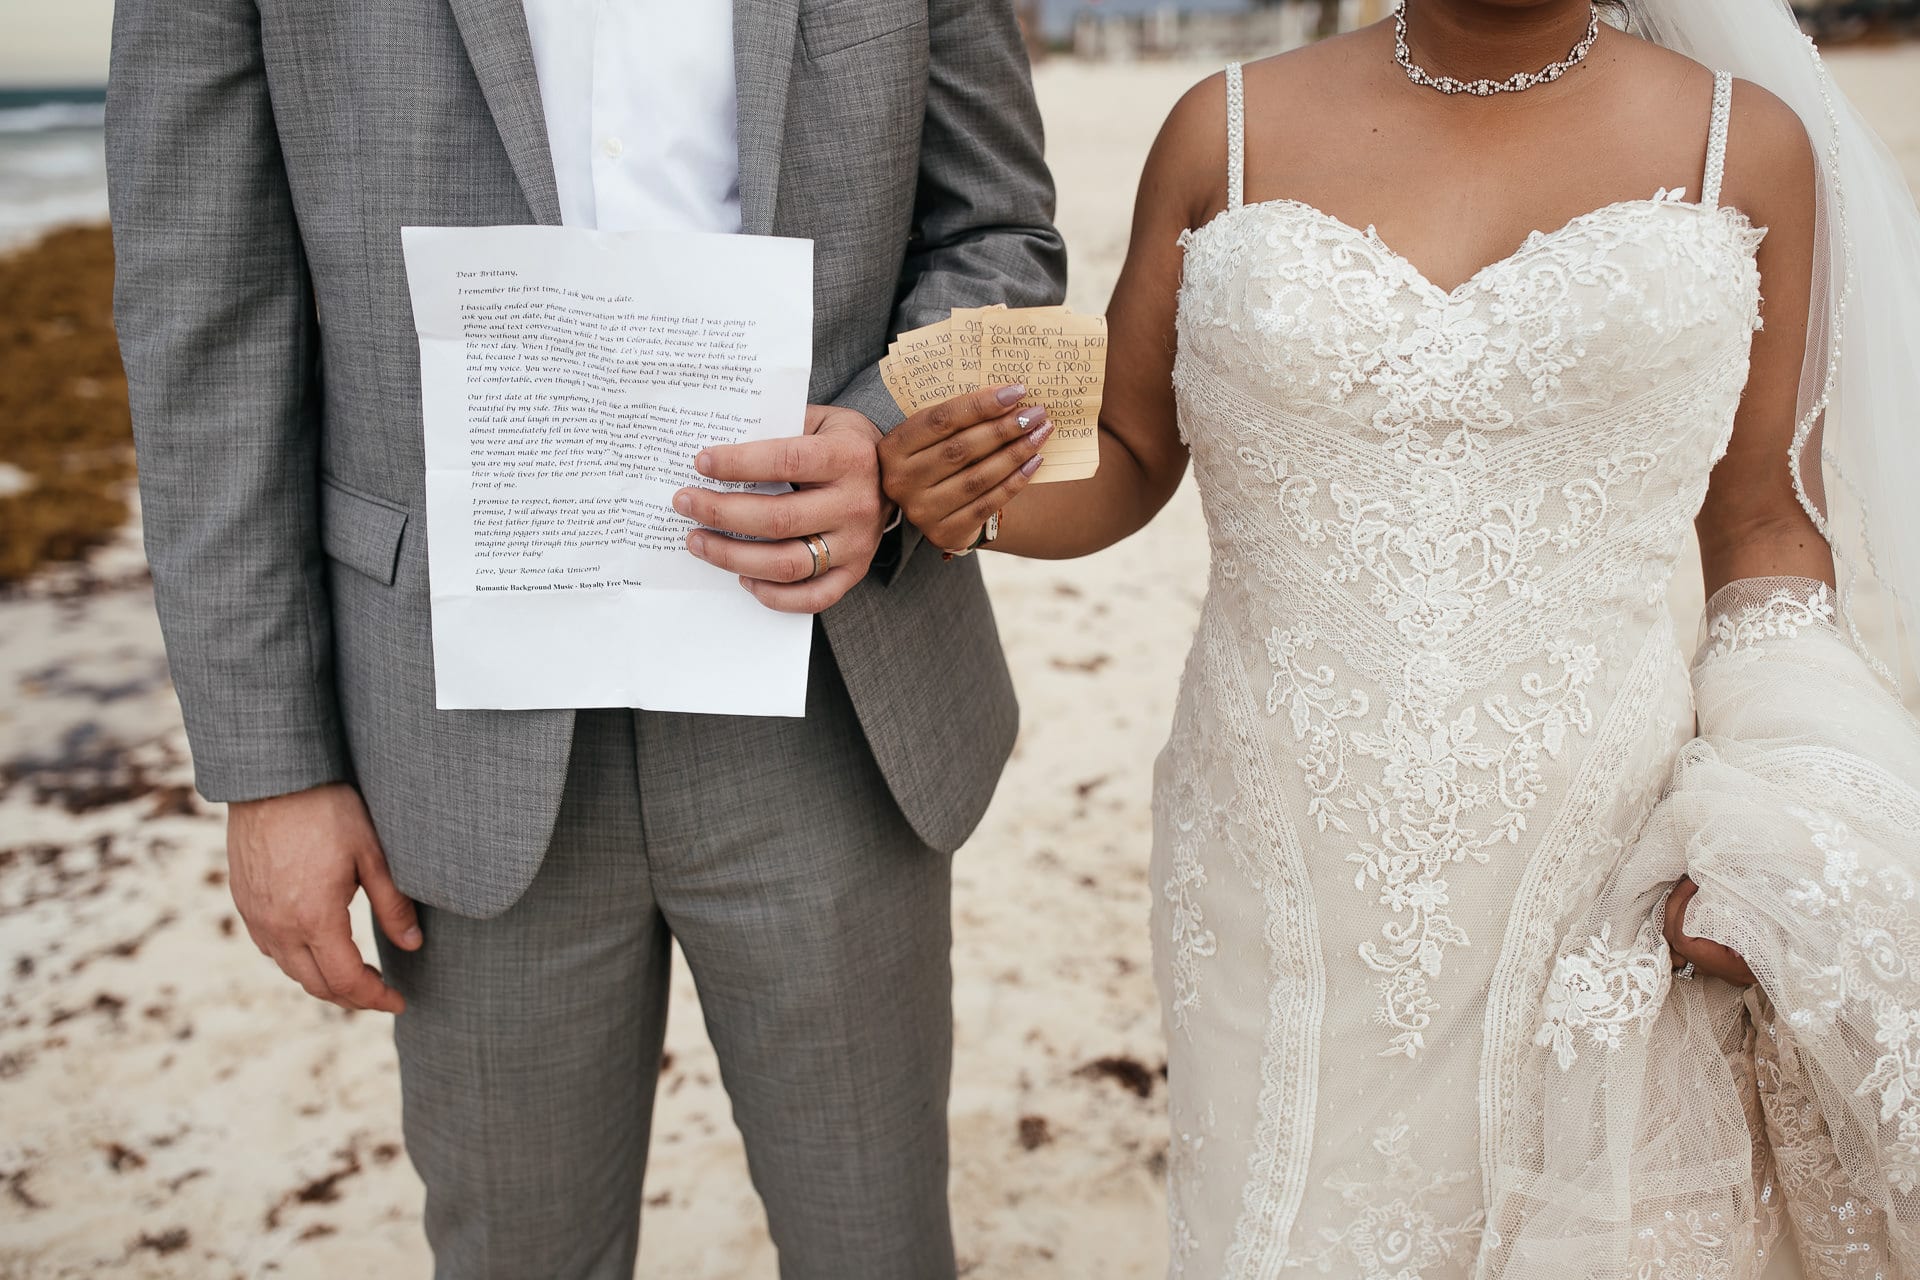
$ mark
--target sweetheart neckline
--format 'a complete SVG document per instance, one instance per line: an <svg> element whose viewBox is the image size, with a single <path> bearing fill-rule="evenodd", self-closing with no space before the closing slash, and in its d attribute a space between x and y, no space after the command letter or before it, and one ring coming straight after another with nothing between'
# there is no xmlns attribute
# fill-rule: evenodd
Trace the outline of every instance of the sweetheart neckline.
<svg viewBox="0 0 1920 1280"><path fill-rule="evenodd" d="M1372 222L1363 229L1308 202L1292 197L1279 197L1223 208L1204 224L1186 233L1195 237L1228 219L1230 215L1251 210L1289 208L1317 219L1376 248L1397 264L1415 285L1450 305L1457 303L1492 274L1522 258L1532 248L1567 235L1607 214L1637 208L1676 208L1729 218L1763 237L1767 229L1756 227L1743 211L1730 204L1709 205L1684 199L1687 187L1661 189L1651 196L1617 200L1574 216L1551 230L1531 230L1511 252L1483 266L1452 289L1445 289L1430 278L1417 264L1383 240Z"/></svg>

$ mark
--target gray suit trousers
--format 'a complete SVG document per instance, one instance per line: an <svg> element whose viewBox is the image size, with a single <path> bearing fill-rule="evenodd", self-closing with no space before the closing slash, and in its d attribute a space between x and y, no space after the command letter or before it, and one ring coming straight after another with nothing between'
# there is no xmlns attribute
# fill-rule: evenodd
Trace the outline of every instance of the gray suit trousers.
<svg viewBox="0 0 1920 1280"><path fill-rule="evenodd" d="M951 1064L949 860L913 833L880 774L824 642L818 638L805 720L597 711L580 713L557 829L532 887L501 916L479 920L424 907L425 946L414 955L384 948L385 969L410 1003L397 1022L407 1147L428 1188L426 1222L439 1280L626 1280L633 1275L651 1114L667 1011L670 937L688 959L786 1279L946 1280L956 1274L947 1203L946 1108Z"/></svg>

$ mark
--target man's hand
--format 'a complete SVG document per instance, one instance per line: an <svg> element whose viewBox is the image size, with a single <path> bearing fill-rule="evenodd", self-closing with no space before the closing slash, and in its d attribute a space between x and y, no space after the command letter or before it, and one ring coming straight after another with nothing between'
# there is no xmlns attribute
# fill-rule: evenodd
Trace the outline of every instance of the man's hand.
<svg viewBox="0 0 1920 1280"><path fill-rule="evenodd" d="M789 482L795 491L783 494L722 493L702 488L684 488L674 498L675 509L704 526L688 535L687 545L696 557L739 575L742 585L767 607L784 612L817 613L836 603L866 575L890 512L880 492L876 449L882 433L858 411L835 406L809 405L804 436L703 449L694 462L700 474L722 482ZM832 567L813 578L814 560L802 538L816 534L825 540ZM749 541L729 533L767 541Z"/></svg>
<svg viewBox="0 0 1920 1280"><path fill-rule="evenodd" d="M1739 954L1718 942L1686 935L1682 927L1687 906L1698 891L1698 886L1689 878L1682 877L1668 897L1664 917L1664 933L1672 954L1683 963L1692 963L1695 973L1718 978L1740 987L1753 986L1758 978Z"/></svg>
<svg viewBox="0 0 1920 1280"><path fill-rule="evenodd" d="M384 983L378 970L364 963L352 936L348 909L356 889L364 888L379 926L398 947L413 951L423 943L413 904L395 885L361 796L351 786L333 784L274 798L231 804L228 823L230 885L234 901L256 946L311 995L349 1010L368 1009L398 1014L404 1009L404 997Z"/></svg>

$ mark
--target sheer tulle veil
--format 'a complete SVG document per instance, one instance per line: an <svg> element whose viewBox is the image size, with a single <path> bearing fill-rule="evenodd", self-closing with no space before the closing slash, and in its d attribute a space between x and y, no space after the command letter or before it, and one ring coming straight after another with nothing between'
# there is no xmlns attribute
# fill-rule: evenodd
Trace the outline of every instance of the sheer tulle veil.
<svg viewBox="0 0 1920 1280"><path fill-rule="evenodd" d="M1558 1054L1516 1073L1497 1133L1478 1276L1485 1280L1749 1277L1790 1239L1808 1277L1920 1276L1920 797L1920 726L1881 682L1898 687L1920 620L1920 351L1920 213L1896 164L1829 76L1783 0L1628 0L1635 33L1773 92L1802 119L1820 165L1816 274L1797 429L1784 466L1834 552L1841 590L1837 631L1824 598L1770 592L1717 619L1691 670L1697 736L1682 750L1659 802L1561 935L1537 1041ZM1738 950L1760 978L1756 989L1674 979L1659 920L1671 885L1684 873L1699 886L1684 927Z"/></svg>
<svg viewBox="0 0 1920 1280"><path fill-rule="evenodd" d="M1799 496L1835 551L1844 624L1882 678L1898 687L1903 667L1904 637L1920 636L1920 511L1914 510L1920 481L1920 218L1899 166L1834 83L1810 40L1802 34L1785 0L1627 0L1633 32L1774 92L1800 116L1816 151L1821 173L1817 266L1798 429L1789 464Z"/></svg>

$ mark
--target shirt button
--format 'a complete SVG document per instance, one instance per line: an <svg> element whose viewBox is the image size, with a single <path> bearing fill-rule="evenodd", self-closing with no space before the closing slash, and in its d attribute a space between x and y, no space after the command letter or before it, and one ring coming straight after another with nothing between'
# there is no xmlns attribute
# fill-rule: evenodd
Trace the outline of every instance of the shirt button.
<svg viewBox="0 0 1920 1280"><path fill-rule="evenodd" d="M620 137L615 136L607 138L603 144L603 149L608 158L618 158L623 154L624 145Z"/></svg>

